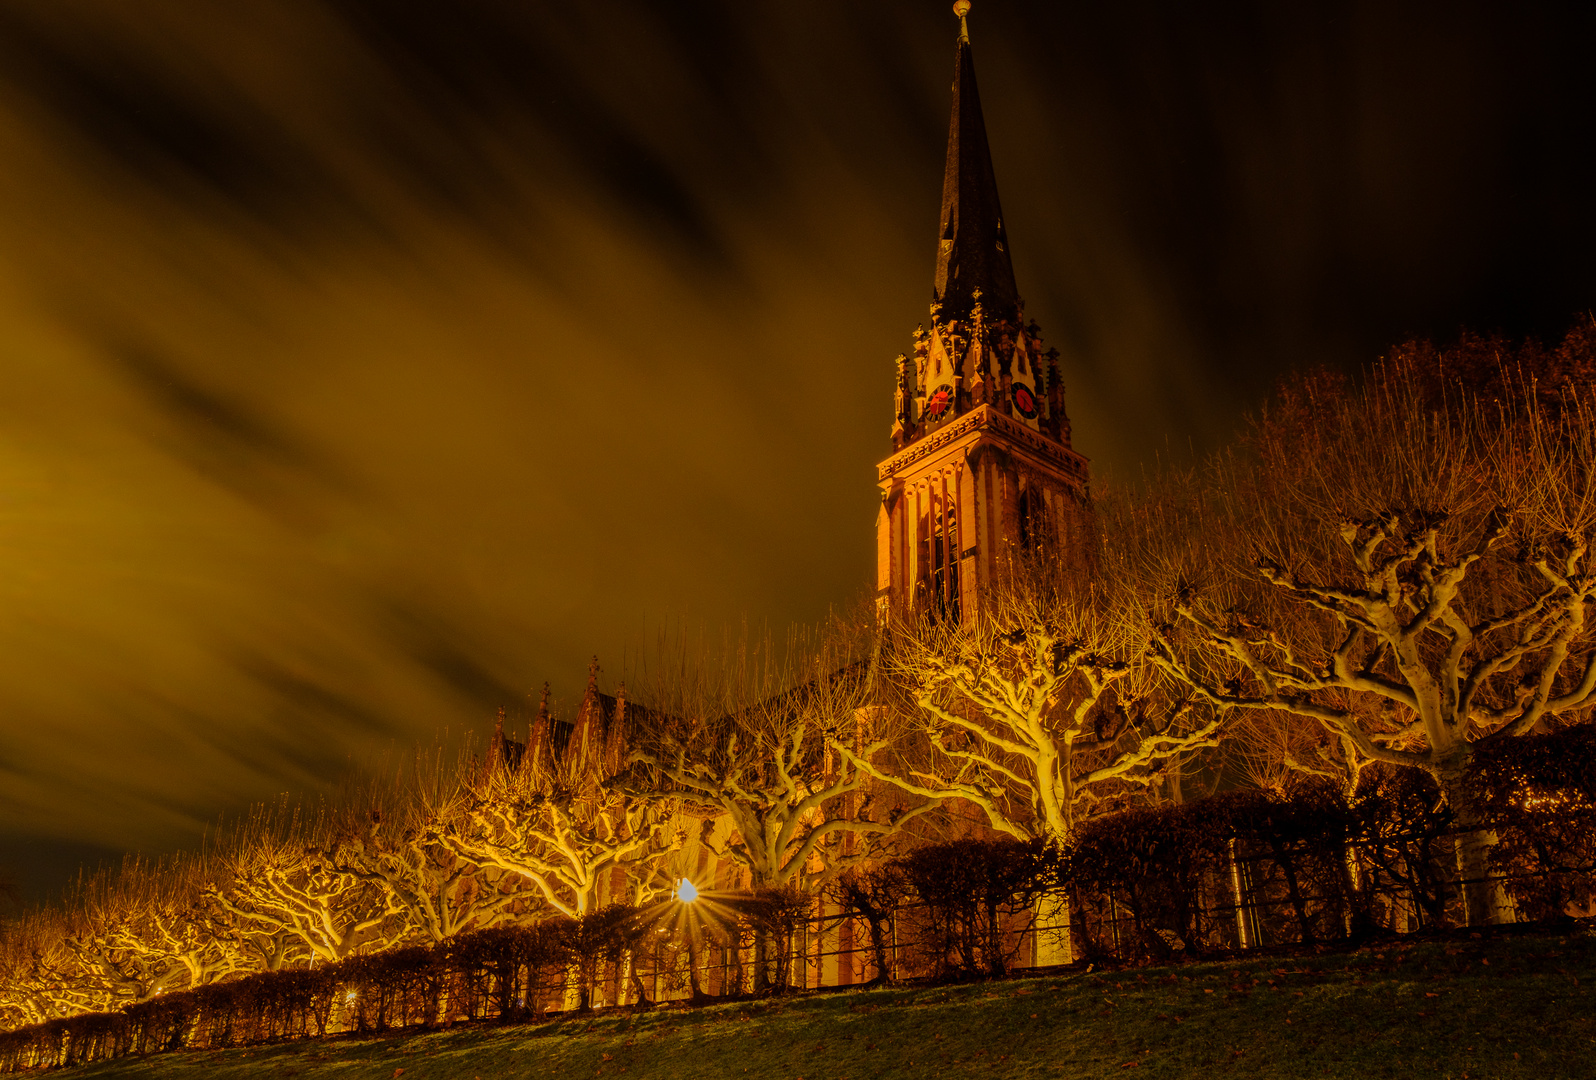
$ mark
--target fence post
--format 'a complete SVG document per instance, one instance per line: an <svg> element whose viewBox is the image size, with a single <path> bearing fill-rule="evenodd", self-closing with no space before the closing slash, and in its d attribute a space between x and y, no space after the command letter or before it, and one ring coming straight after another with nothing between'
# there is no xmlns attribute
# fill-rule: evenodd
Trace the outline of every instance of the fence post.
<svg viewBox="0 0 1596 1080"><path fill-rule="evenodd" d="M1243 950L1255 947L1255 943L1250 932L1247 907L1243 891L1241 871L1236 855L1236 842L1233 836L1228 843L1232 887L1235 905L1235 913L1239 945Z"/></svg>
<svg viewBox="0 0 1596 1080"><path fill-rule="evenodd" d="M891 973L890 977L893 982L897 982L899 978L898 920L898 908L894 905L890 918L891 944Z"/></svg>
<svg viewBox="0 0 1596 1080"><path fill-rule="evenodd" d="M794 951L802 958L798 978L798 989L804 990L808 989L808 971L811 948L810 943L810 921L806 918L802 922L795 936L798 940L798 947ZM819 973L817 969L817 985Z"/></svg>

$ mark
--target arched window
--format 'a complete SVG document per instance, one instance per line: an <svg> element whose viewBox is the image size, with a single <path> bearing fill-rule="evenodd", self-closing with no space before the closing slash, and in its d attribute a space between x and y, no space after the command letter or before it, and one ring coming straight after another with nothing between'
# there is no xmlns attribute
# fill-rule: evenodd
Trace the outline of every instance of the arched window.
<svg viewBox="0 0 1596 1080"><path fill-rule="evenodd" d="M1020 547L1027 552L1035 551L1046 545L1049 535L1048 510L1043 492L1034 487L1027 486L1021 490L1018 502L1018 538Z"/></svg>
<svg viewBox="0 0 1596 1080"><path fill-rule="evenodd" d="M933 484L919 528L920 538L919 545L922 595L934 619L957 622L960 618L959 524L954 492L941 490Z"/></svg>

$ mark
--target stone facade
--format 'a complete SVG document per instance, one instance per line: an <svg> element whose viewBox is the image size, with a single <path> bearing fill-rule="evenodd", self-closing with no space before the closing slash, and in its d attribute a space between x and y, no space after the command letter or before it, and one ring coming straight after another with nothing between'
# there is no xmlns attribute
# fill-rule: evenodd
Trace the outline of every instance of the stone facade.
<svg viewBox="0 0 1596 1080"><path fill-rule="evenodd" d="M1045 546L1066 558L1081 559L1090 504L1088 461L1072 449L1057 351L1046 347L1017 293L976 86L970 43L961 19L930 326L915 330L913 356L898 356L892 454L877 467L882 496L878 524L878 601L884 611L920 610L956 620L972 617L1015 553ZM545 696L523 744L507 737L502 712L488 752L491 768L545 767L567 784L599 783L624 769L629 730L665 719L627 702L624 685L613 695L600 691L595 657L582 701L570 722L553 719ZM738 842L727 815L711 818L682 814L668 828L681 840L665 861L664 874L692 879L701 894L745 890L752 884L747 870L715 854ZM834 929L796 944L805 961L794 975L801 985L845 985L868 978L869 960L851 922L835 922L836 910L822 903L819 913ZM607 873L597 903L636 902L619 867ZM1027 963L1067 961L1068 950L1032 937ZM862 794L855 792L840 810L852 815ZM847 835L844 850L851 853L856 837Z"/></svg>
<svg viewBox="0 0 1596 1080"><path fill-rule="evenodd" d="M878 522L877 597L884 609L918 609L956 620L977 611L1008 558L1017 551L1053 546L1067 558L1080 558L1090 501L1087 460L1072 449L1057 350L1045 347L1036 324L1027 320L1017 292L976 83L969 37L961 22L929 331L923 325L914 332L913 357L898 356L891 456L877 468L882 499Z"/></svg>

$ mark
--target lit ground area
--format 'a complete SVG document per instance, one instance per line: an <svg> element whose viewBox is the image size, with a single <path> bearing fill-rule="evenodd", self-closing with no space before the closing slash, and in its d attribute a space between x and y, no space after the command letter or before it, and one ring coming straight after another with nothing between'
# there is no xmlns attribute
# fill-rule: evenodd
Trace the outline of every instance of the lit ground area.
<svg viewBox="0 0 1596 1080"><path fill-rule="evenodd" d="M59 1072L57 1077L146 1077L179 1080L282 1077L429 1080L615 1076L693 1078L770 1077L822 1080L937 1076L1122 1078L1134 1067L1134 1076L1520 1078L1596 1077L1596 933L1586 929L1569 933L1410 943L1308 957L1257 959L947 987L839 993L638 1014L621 1013L509 1028L467 1028L162 1056Z"/></svg>

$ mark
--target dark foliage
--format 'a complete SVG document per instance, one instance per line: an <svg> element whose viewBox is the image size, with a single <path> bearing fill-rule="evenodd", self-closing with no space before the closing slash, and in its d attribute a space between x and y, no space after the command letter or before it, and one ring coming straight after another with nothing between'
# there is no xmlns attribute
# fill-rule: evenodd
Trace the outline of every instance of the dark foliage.
<svg viewBox="0 0 1596 1080"><path fill-rule="evenodd" d="M815 896L794 885L783 888L765 888L728 902L728 907L737 914L740 923L752 932L755 971L754 988L756 993L781 993L791 988L794 982L792 966L797 936L807 924L814 910Z"/></svg>
<svg viewBox="0 0 1596 1080"><path fill-rule="evenodd" d="M893 968L889 954L888 934L896 913L909 895L910 885L903 868L898 862L887 862L872 866L854 867L842 873L827 886L826 895L840 909L851 913L867 927L876 974L870 983L891 981Z"/></svg>
<svg viewBox="0 0 1596 1080"><path fill-rule="evenodd" d="M1087 908L1097 908L1097 934L1081 927L1090 952L1166 957L1177 949L1199 954L1203 948L1203 886L1226 858L1229 836L1217 798L1187 805L1122 811L1090 820L1080 831L1065 857L1063 875Z"/></svg>
<svg viewBox="0 0 1596 1080"><path fill-rule="evenodd" d="M1376 765L1365 769L1351 798L1329 783L1307 780L1288 792L1236 791L1184 804L1122 811L1089 820L1064 852L1038 842L970 839L920 848L892 862L852 869L829 884L826 897L842 909L817 920L833 928L843 918L866 930L878 980L900 966L910 975L943 979L1001 977L1013 971L1044 897L1070 897L1072 941L1087 960L1127 962L1444 927L1457 909L1452 814L1427 772ZM588 1010L602 984L616 1001L628 979L639 1005L647 1006L639 964L667 991L690 987L695 1002L709 997L699 983L705 949L722 955L721 994L741 993L751 961L755 993L788 992L816 924L815 897L796 889L771 889L723 899L710 915L661 922L661 909L606 908L579 919L473 932L432 948L395 949L312 969L258 974L147 1001L116 1013L85 1015L0 1034L0 1072L78 1064L185 1047L221 1047L347 1031L372 1031L450 1021L541 1017L550 1005ZM1468 779L1501 839L1493 857L1524 917L1557 918L1596 895L1596 724L1488 745L1476 755Z"/></svg>
<svg viewBox="0 0 1596 1080"><path fill-rule="evenodd" d="M1028 920L1037 896L1056 886L1057 854L1041 841L983 840L969 839L915 849L898 863L912 895L919 901L920 926L915 936L919 950L937 977L1003 977L1009 972L1017 946L1012 922L1017 915Z"/></svg>
<svg viewBox="0 0 1596 1080"><path fill-rule="evenodd" d="M1452 814L1431 774L1419 769L1374 765L1364 769L1349 809L1356 847L1356 859L1364 874L1359 894L1366 911L1378 904L1384 909L1385 924L1398 931L1445 927L1449 920L1448 905L1456 899L1452 867Z"/></svg>
<svg viewBox="0 0 1596 1080"><path fill-rule="evenodd" d="M1522 917L1544 919L1565 917L1570 904L1589 905L1596 896L1596 725L1582 724L1546 734L1526 736L1490 746L1474 756L1469 781L1498 831L1500 842L1492 854L1494 867L1503 873Z"/></svg>
<svg viewBox="0 0 1596 1080"><path fill-rule="evenodd" d="M1510 395L1533 394L1538 408L1555 413L1572 397L1589 395L1596 382L1596 319L1588 315L1577 321L1560 343L1549 347L1531 339L1518 344L1501 337L1464 333L1456 343L1442 347L1417 340L1394 349L1391 359L1421 376L1438 406L1449 396L1455 396L1460 385L1486 402Z"/></svg>

